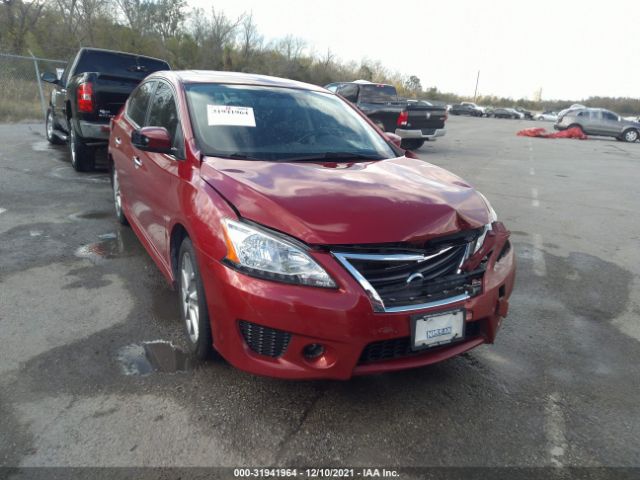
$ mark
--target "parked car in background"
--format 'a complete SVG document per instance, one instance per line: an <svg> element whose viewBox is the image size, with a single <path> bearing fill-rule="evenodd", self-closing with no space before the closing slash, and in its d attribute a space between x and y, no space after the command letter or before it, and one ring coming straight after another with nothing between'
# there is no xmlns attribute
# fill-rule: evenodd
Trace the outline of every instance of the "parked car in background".
<svg viewBox="0 0 640 480"><path fill-rule="evenodd" d="M575 127L580 128L586 135L606 136L615 137L616 139L628 142L636 142L640 137L640 122L625 120L615 113L604 109L596 108L576 108L560 114L554 128L558 130L563 130Z"/></svg>
<svg viewBox="0 0 640 480"><path fill-rule="evenodd" d="M519 107L514 107L513 109L522 115L522 118L531 120L532 118L533 120L533 113L530 111L518 106Z"/></svg>
<svg viewBox="0 0 640 480"><path fill-rule="evenodd" d="M493 110L492 115L495 118L518 119L522 118L522 114L512 109L506 108L497 108Z"/></svg>
<svg viewBox="0 0 640 480"><path fill-rule="evenodd" d="M88 171L94 167L95 147L106 146L109 138L109 123L111 118L116 115L130 94L143 78L156 71L170 69L168 63L159 59L121 52L91 48L81 48L72 61L70 60L60 78L57 74L46 72L42 74L42 79L54 85L46 117L46 137L51 144L59 144L68 142L72 166L78 171Z"/></svg>
<svg viewBox="0 0 640 480"><path fill-rule="evenodd" d="M115 209L118 221L129 224L169 282L177 286L187 344L193 356L204 359L214 349L232 365L256 374L298 379L341 379L422 366L447 359L485 343L492 343L507 313L515 275L515 257L508 232L485 197L460 178L436 166L407 156L385 138L352 104L318 86L239 72L160 72L147 77L131 95L123 111L113 119L109 149Z"/></svg>
<svg viewBox="0 0 640 480"><path fill-rule="evenodd" d="M469 106L477 110L481 111L483 115L484 115L486 108L487 107L481 106L480 106L472 102L460 102L461 105L464 105Z"/></svg>
<svg viewBox="0 0 640 480"><path fill-rule="evenodd" d="M445 125L447 114L445 107L435 106L429 102L413 100L402 100L398 98L397 91L393 85L379 84L359 80L354 82L342 82L329 84L325 88L344 97L352 103L366 115L381 129L386 132L391 132L401 137L402 141L402 148L413 150L419 149L425 142L446 135Z"/></svg>
<svg viewBox="0 0 640 480"><path fill-rule="evenodd" d="M543 112L535 115L534 118L535 120L544 121L551 121L556 122L558 118L558 113L554 111L545 111Z"/></svg>
<svg viewBox="0 0 640 480"><path fill-rule="evenodd" d="M454 104L448 112L452 115L462 115L478 117L483 117L483 111L475 107L468 104Z"/></svg>

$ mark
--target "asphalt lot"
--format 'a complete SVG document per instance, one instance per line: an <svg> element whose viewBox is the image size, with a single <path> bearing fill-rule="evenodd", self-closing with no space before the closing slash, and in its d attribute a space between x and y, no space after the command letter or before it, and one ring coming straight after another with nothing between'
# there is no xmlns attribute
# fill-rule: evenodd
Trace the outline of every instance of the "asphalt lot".
<svg viewBox="0 0 640 480"><path fill-rule="evenodd" d="M496 343L434 366L392 374L357 378L347 382L290 382L252 376L236 370L219 360L189 367L183 372L128 375L118 359L144 341L163 340L182 343L176 298L129 228L118 226L112 212L111 191L106 173L77 174L71 169L65 149L48 146L41 125L0 125L0 466L134 466L287 465L322 466L640 466L640 223L637 216L640 203L640 146L600 138L586 141L516 138L515 131L541 123L456 117L449 119L447 136L424 146L419 153L423 159L449 169L475 184L492 202L500 218L511 229L518 260L518 276L510 313Z"/></svg>

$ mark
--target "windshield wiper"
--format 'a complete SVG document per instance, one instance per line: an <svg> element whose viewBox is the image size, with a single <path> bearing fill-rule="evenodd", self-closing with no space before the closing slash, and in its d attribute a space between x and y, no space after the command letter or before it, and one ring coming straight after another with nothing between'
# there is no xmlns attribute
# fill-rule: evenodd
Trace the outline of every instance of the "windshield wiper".
<svg viewBox="0 0 640 480"><path fill-rule="evenodd" d="M308 162L327 160L381 160L385 158L379 155L364 154L349 152L327 152L323 154L285 158L278 161L289 162L301 162L310 161Z"/></svg>
<svg viewBox="0 0 640 480"><path fill-rule="evenodd" d="M264 159L251 156L243 153L237 152L228 154L228 153L217 152L207 153L207 156L212 156L220 158L232 159L247 160L264 160Z"/></svg>

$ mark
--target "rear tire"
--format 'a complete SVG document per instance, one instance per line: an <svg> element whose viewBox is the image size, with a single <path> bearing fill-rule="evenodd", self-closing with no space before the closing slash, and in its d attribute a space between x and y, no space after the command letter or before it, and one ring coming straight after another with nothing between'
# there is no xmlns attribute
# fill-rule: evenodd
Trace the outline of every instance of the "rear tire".
<svg viewBox="0 0 640 480"><path fill-rule="evenodd" d="M46 137L49 143L55 145L59 145L65 143L56 135L55 130L56 126L54 116L50 107L47 111L45 123L45 129Z"/></svg>
<svg viewBox="0 0 640 480"><path fill-rule="evenodd" d="M402 148L406 150L417 150L423 146L424 144L424 140L416 139L403 139L401 143L401 148Z"/></svg>
<svg viewBox="0 0 640 480"><path fill-rule="evenodd" d="M195 250L190 239L185 237L179 249L177 280L181 314L190 353L199 360L204 360L211 357L213 349L213 341L209 316L204 290L196 258Z"/></svg>
<svg viewBox="0 0 640 480"><path fill-rule="evenodd" d="M78 172L86 172L91 170L94 168L95 154L95 149L84 144L82 142L78 137L72 124L69 130L69 152L73 168Z"/></svg>
<svg viewBox="0 0 640 480"><path fill-rule="evenodd" d="M118 176L115 167L112 162L111 167L111 181L113 192L114 206L117 220L120 224L125 226L129 225L128 221L126 217L123 212L122 205L122 198Z"/></svg>
<svg viewBox="0 0 640 480"><path fill-rule="evenodd" d="M623 132L622 137L625 142L627 142L632 143L637 141L640 136L638 130L632 128Z"/></svg>

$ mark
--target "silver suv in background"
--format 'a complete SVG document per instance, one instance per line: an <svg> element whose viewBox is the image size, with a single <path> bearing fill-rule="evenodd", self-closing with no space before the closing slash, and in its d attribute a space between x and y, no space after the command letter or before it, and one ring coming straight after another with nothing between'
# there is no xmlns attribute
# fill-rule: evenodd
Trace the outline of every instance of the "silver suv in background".
<svg viewBox="0 0 640 480"><path fill-rule="evenodd" d="M574 127L580 127L585 134L592 135L614 137L619 140L629 142L636 142L640 137L640 123L638 122L627 120L612 112L604 109L596 108L573 108L559 113L558 119L554 126L555 130L563 130Z"/></svg>

